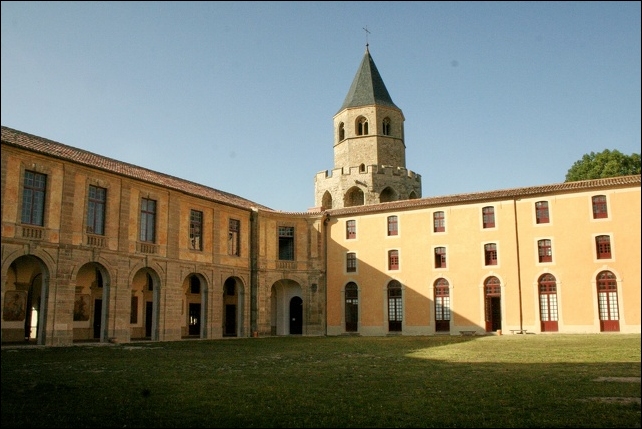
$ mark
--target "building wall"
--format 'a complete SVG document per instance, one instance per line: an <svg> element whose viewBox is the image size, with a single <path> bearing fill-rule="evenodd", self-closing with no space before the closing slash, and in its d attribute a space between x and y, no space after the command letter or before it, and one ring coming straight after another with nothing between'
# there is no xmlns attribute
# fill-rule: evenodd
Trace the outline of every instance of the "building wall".
<svg viewBox="0 0 642 429"><path fill-rule="evenodd" d="M320 267L323 252L315 216L292 216L271 211L265 217L257 210L223 204L163 186L2 144L2 302L3 316L13 292L34 289L43 290L44 301L35 303L39 320L37 343L52 345L68 344L73 341L93 339L94 317L104 317L99 340L125 342L135 339L178 340L188 335L188 304L201 303L203 327L197 338L219 338L224 335L226 321L224 287L225 281L232 278L238 289L236 336L270 334L271 307L264 304L271 301L272 285L279 281L287 281L286 292L292 296L302 295L305 310L306 335L324 334L323 306L318 297L324 290ZM47 175L44 227L36 227L20 223L24 170L33 170ZM105 235L86 234L87 195L89 184L107 188ZM156 200L156 238L153 244L139 242L140 202L142 197ZM278 261L277 225L295 226L295 262ZM195 250L188 247L190 210L203 211L203 250ZM24 340L26 315L17 320L2 320L2 342L11 342ZM228 254L228 219L240 220L240 256ZM73 309L89 298L88 320L76 320ZM188 290L190 276L199 277L202 291L195 295ZM262 240L253 255L252 233ZM148 318L154 322L151 334L145 331ZM139 300L132 319L132 296ZM102 274L103 287L99 289L96 271ZM145 313L147 302L153 303L152 314ZM94 302L104 300L102 309L94 309ZM281 327L280 331L287 335L289 327ZM148 277L153 284L150 291Z"/></svg>
<svg viewBox="0 0 642 429"><path fill-rule="evenodd" d="M1 253L2 343L28 341L49 345L66 345L76 341L171 341L189 338L217 338L299 334L292 323L292 305L301 304L301 335L345 335L345 285L352 280L359 286L358 335L389 335L386 287L392 279L402 284L403 320L400 335L436 335L434 289L436 279L448 280L451 317L446 333L459 335L460 331L495 332L486 325L484 283L492 275L500 281L501 331L520 329L542 334L539 306L538 280L542 274L554 274L557 283L558 333L601 333L596 278L604 269L613 273L617 279L618 333L640 333L640 180L594 180L583 186L549 187L453 197L449 200L425 199L311 213L290 213L231 205L154 182L5 144L3 129L2 160L2 236ZM47 175L45 225L40 228L20 223L24 170L34 170ZM107 188L106 228L104 235L86 234L87 192L89 184ZM152 246L138 241L141 197L157 199L157 240ZM191 209L203 211L203 250L189 249L189 218ZM279 260L278 226L294 227L294 260ZM240 220L240 256L228 255L228 220ZM591 196L606 195L609 217L593 219ZM612 258L597 259L595 236L611 236ZM550 223L535 223L535 202L548 201ZM539 262L537 241L551 239L552 262ZM497 243L498 265L485 266L483 245ZM482 209L488 205L495 209L495 228L482 227ZM190 331L190 304L198 306L201 325L197 333ZM434 247L446 248L447 267L434 268ZM433 212L444 211L445 232L433 232ZM387 216L398 216L398 236L387 236ZM399 270L388 270L388 250L399 250ZM345 221L355 219L358 238L346 240ZM357 253L357 272L346 272L347 251ZM17 295L32 312L34 323L15 300ZM190 289L191 277L196 277L201 288L194 294ZM226 294L225 284L233 283L234 295ZM235 313L227 313L230 304Z"/></svg>
<svg viewBox="0 0 642 429"><path fill-rule="evenodd" d="M541 334L539 307L538 279L543 273L553 274L557 281L557 297L559 308L559 333L600 333L597 298L596 277L599 272L609 270L617 276L620 323L620 332L640 332L640 187L636 185L624 188L562 193L412 209L380 210L366 214L354 213L331 215L328 245L328 261L335 261L336 269L328 271L328 335L345 334L345 285L354 281L359 287L359 333L363 335L388 335L386 286L390 280L398 280L403 286L403 335L435 334L434 283L440 277L449 282L452 315L450 325L450 334L469 329L485 334L484 281L490 276L496 276L501 282L501 327L504 332L520 329ZM591 200L592 195L607 195L609 218L593 220ZM595 235L611 235L612 259L596 259ZM550 224L535 224L535 202L543 200L549 202ZM552 262L539 262L537 241L550 238L552 245ZM490 242L498 244L498 264L485 266L483 245ZM447 252L447 268L434 268L434 249L437 245L445 247ZM495 207L495 228L483 229L482 208L486 206ZM433 214L436 210L445 212L445 232L433 232ZM387 250L398 249L400 262L399 270L388 270ZM387 236L386 218L391 215L398 215L398 236ZM358 260L356 273L346 273L346 252L355 252ZM346 239L346 220L356 220L357 238Z"/></svg>

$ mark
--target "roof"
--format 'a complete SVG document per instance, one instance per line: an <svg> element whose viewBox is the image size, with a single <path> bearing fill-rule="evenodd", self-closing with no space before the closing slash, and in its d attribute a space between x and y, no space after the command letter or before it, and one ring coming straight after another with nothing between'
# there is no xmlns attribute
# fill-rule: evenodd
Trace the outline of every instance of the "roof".
<svg viewBox="0 0 642 429"><path fill-rule="evenodd" d="M475 203L487 201L508 200L549 195L564 192L575 192L598 191L606 189L641 186L641 175L629 175L614 177L552 184L546 185L516 188L463 194L458 194L397 201L368 205L326 210L328 214L336 216L355 214L361 214L395 210L404 210L416 208L438 207L448 205Z"/></svg>
<svg viewBox="0 0 642 429"><path fill-rule="evenodd" d="M103 156L91 152L66 145L47 139L2 126L1 131L2 144L5 144L92 168L161 186L201 198L227 205L250 210L254 208L271 211L272 209L241 197L189 181Z"/></svg>
<svg viewBox="0 0 642 429"><path fill-rule="evenodd" d="M350 107L358 107L372 105L381 105L391 107L400 110L393 102L383 81L371 56L368 48L366 45L366 51L346 97L339 111L343 110Z"/></svg>

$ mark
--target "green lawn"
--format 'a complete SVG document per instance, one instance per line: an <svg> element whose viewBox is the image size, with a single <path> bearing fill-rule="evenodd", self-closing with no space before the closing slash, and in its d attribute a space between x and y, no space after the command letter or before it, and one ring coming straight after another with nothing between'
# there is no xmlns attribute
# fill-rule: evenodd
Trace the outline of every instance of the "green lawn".
<svg viewBox="0 0 642 429"><path fill-rule="evenodd" d="M2 427L188 427L474 427L553 427L557 428L640 427L640 391L641 335L593 334L589 335L512 335L477 337L443 336L417 337L288 337L162 342L141 342L117 345L82 344L69 347L2 347Z"/></svg>

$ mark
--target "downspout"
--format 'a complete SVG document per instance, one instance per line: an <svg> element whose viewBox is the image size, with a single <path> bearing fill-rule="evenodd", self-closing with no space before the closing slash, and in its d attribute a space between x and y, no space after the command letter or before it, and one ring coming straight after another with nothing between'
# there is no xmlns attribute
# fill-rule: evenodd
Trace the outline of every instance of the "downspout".
<svg viewBox="0 0 642 429"><path fill-rule="evenodd" d="M517 277L519 300L519 328L522 333L523 331L523 319L522 298L521 275L520 251L519 238L518 220L516 207L516 203L517 199L513 198L514 213L515 233L516 252L517 264Z"/></svg>
<svg viewBox="0 0 642 429"><path fill-rule="evenodd" d="M324 326L325 336L329 335L328 334L327 327L328 319L327 321L328 295L328 249L328 226L330 219L330 215L326 212L323 217L322 228L323 226L323 262L324 284Z"/></svg>
<svg viewBox="0 0 642 429"><path fill-rule="evenodd" d="M254 337L258 336L258 268L258 209L253 206L250 216L250 323L251 335Z"/></svg>

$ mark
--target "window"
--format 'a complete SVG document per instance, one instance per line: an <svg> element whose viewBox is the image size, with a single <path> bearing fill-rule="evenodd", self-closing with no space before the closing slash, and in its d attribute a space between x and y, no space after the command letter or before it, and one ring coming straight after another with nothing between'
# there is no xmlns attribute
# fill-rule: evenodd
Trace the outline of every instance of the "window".
<svg viewBox="0 0 642 429"><path fill-rule="evenodd" d="M355 239L356 237L356 220L350 220L346 221L346 239Z"/></svg>
<svg viewBox="0 0 642 429"><path fill-rule="evenodd" d="M106 189L90 185L89 187L88 194L87 219L86 232L92 234L104 235L105 215Z"/></svg>
<svg viewBox="0 0 642 429"><path fill-rule="evenodd" d="M618 304L617 283L615 275L609 271L603 271L598 274L597 279L598 306L600 322L600 327L601 331L619 331L619 315Z"/></svg>
<svg viewBox="0 0 642 429"><path fill-rule="evenodd" d="M399 268L399 257L398 250L390 250L388 253L388 269L391 270L398 270Z"/></svg>
<svg viewBox="0 0 642 429"><path fill-rule="evenodd" d="M359 117L357 121L357 135L361 136L362 135L368 135L368 120L364 117Z"/></svg>
<svg viewBox="0 0 642 429"><path fill-rule="evenodd" d="M356 253L352 252L348 252L346 256L346 271L349 272L356 272L357 259L356 258Z"/></svg>
<svg viewBox="0 0 642 429"><path fill-rule="evenodd" d="M607 203L605 195L599 195L592 197L592 204L593 218L596 219L603 218L607 218L608 216Z"/></svg>
<svg viewBox="0 0 642 429"><path fill-rule="evenodd" d="M387 118L384 118L382 125L382 134L388 136L390 135L390 119L386 117Z"/></svg>
<svg viewBox="0 0 642 429"><path fill-rule="evenodd" d="M549 218L549 210L547 201L540 201L535 203L536 217L536 223L538 224L549 223L550 219Z"/></svg>
<svg viewBox="0 0 642 429"><path fill-rule="evenodd" d="M402 290L401 285L398 281L394 280L388 284L387 293L388 291L388 311L389 331L402 331L402 309Z"/></svg>
<svg viewBox="0 0 642 429"><path fill-rule="evenodd" d="M156 205L156 201L142 197L141 204L140 233L140 241L145 242L149 242L153 243L155 240L155 227Z"/></svg>
<svg viewBox="0 0 642 429"><path fill-rule="evenodd" d="M230 219L228 223L228 254L234 256L240 256L240 220Z"/></svg>
<svg viewBox="0 0 642 429"><path fill-rule="evenodd" d="M343 141L345 138L345 127L343 122L339 124L339 137L338 135L339 141Z"/></svg>
<svg viewBox="0 0 642 429"><path fill-rule="evenodd" d="M610 235L600 235L595 238L596 245L597 259L611 259L611 250Z"/></svg>
<svg viewBox="0 0 642 429"><path fill-rule="evenodd" d="M387 232L388 236L394 236L398 235L398 220L397 216L389 216L387 219Z"/></svg>
<svg viewBox="0 0 642 429"><path fill-rule="evenodd" d="M191 249L196 250L202 250L202 230L203 214L201 211L191 210L190 213L189 240L189 244Z"/></svg>
<svg viewBox="0 0 642 429"><path fill-rule="evenodd" d="M491 228L495 227L495 220L494 207L490 206L482 208L483 216L483 228Z"/></svg>
<svg viewBox="0 0 642 429"><path fill-rule="evenodd" d="M538 240L538 250L539 262L552 262L552 257L551 240L548 239Z"/></svg>
<svg viewBox="0 0 642 429"><path fill-rule="evenodd" d="M551 331L558 331L558 308L557 301L556 280L554 276L550 274L544 274L538 279L541 328L542 332Z"/></svg>
<svg viewBox="0 0 642 429"><path fill-rule="evenodd" d="M449 285L448 280L441 278L435 282L434 287L435 320L435 330L438 332L450 331L450 326L449 322L451 314L450 308Z"/></svg>
<svg viewBox="0 0 642 429"><path fill-rule="evenodd" d="M356 332L358 329L358 286L353 282L351 282L346 285L345 290L345 319L346 323L345 328L347 332Z"/></svg>
<svg viewBox="0 0 642 429"><path fill-rule="evenodd" d="M24 180L21 222L27 224L39 226L44 226L44 221L45 189L46 187L46 175L30 171L25 171Z"/></svg>
<svg viewBox="0 0 642 429"><path fill-rule="evenodd" d="M436 268L445 268L447 267L446 262L446 248L444 247L437 247L434 249L435 267Z"/></svg>
<svg viewBox="0 0 642 429"><path fill-rule="evenodd" d="M497 251L496 244L494 243L488 243L490 244L485 244L484 248L485 256L485 265L497 265Z"/></svg>
<svg viewBox="0 0 642 429"><path fill-rule="evenodd" d="M279 260L294 260L294 227L288 227L282 226L278 228Z"/></svg>
<svg viewBox="0 0 642 429"><path fill-rule="evenodd" d="M433 213L433 228L434 232L445 232L445 223L444 212L442 211L437 211Z"/></svg>

